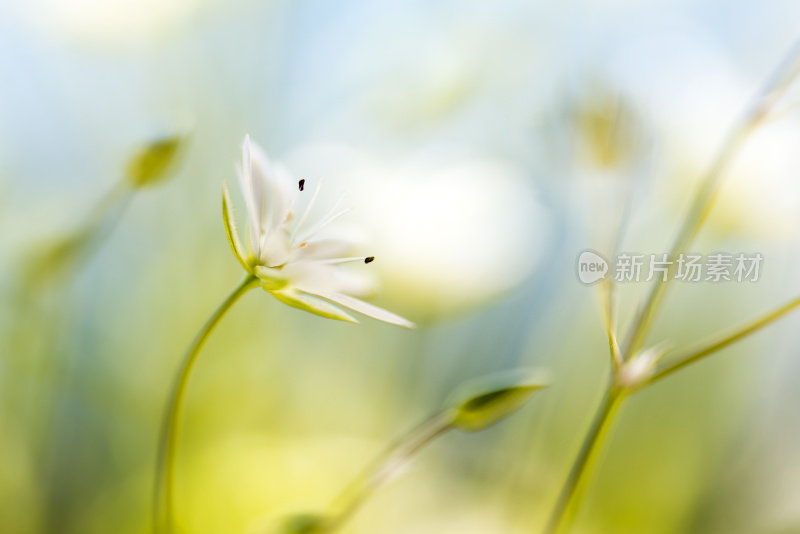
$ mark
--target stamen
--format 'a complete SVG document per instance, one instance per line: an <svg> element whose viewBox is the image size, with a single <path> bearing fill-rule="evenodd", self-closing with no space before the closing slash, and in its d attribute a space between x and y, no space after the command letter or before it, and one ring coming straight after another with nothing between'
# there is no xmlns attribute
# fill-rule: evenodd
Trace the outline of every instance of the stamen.
<svg viewBox="0 0 800 534"><path fill-rule="evenodd" d="M327 226L329 225L342 216L350 212L353 208L348 207L327 217L319 223L308 232L304 235L302 241L309 241Z"/></svg>
<svg viewBox="0 0 800 534"><path fill-rule="evenodd" d="M296 226L294 228L290 237L290 243L294 242L297 235L306 221L314 205L320 191L322 184L323 180L320 180L318 183L314 193L303 214Z"/></svg>
<svg viewBox="0 0 800 534"><path fill-rule="evenodd" d="M339 264L356 262L360 262L369 263L375 260L373 255L369 257L354 257L336 258L330 259L310 260L316 263L327 264L331 265L334 264Z"/></svg>
<svg viewBox="0 0 800 534"><path fill-rule="evenodd" d="M304 191L305 179L301 179L298 183L299 189L301 192Z"/></svg>
<svg viewBox="0 0 800 534"><path fill-rule="evenodd" d="M351 208L347 208L337 212L346 196L343 192L337 199L326 215L319 220L312 228L303 235L301 241L308 241L329 224L351 210ZM295 242L294 238L299 231L299 224L293 233L292 242Z"/></svg>

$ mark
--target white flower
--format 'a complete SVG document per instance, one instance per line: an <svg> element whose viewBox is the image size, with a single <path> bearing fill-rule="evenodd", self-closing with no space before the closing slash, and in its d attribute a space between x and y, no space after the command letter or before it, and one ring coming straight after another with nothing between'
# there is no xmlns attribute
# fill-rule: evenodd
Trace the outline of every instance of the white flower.
<svg viewBox="0 0 800 534"><path fill-rule="evenodd" d="M263 288L284 303L325 317L352 322L359 322L340 307L344 307L385 322L410 328L415 326L406 319L356 298L367 293L370 286L368 277L341 269L340 264L352 262L372 263L374 257L345 257L352 244L344 235L322 236L321 232L349 210L341 207L341 198L326 215L311 225L308 220L320 190L319 183L301 216L296 219L294 209L298 195L307 194L305 180L295 181L284 167L270 161L263 151L246 136L243 143L241 167L237 169L248 214L248 245L246 253L239 239L235 226L228 186L223 186L223 217L229 242L237 259L247 272L256 277Z"/></svg>

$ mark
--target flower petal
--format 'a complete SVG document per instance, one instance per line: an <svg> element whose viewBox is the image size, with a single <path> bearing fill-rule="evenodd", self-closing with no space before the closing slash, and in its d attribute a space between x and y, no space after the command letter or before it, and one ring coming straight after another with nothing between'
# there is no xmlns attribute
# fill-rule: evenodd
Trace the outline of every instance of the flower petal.
<svg viewBox="0 0 800 534"><path fill-rule="evenodd" d="M230 197L230 193L227 184L223 181L223 193L222 210L224 226L229 244L236 258L246 271L251 272L251 268L247 264L245 260L245 253L239 238L233 213L232 203Z"/></svg>
<svg viewBox="0 0 800 534"><path fill-rule="evenodd" d="M323 259L343 257L354 248L352 240L336 238L327 238L309 241L293 249L292 261Z"/></svg>
<svg viewBox="0 0 800 534"><path fill-rule="evenodd" d="M275 298L288 305L324 317L348 322L359 323L356 319L341 309L327 302L296 290L292 289L284 289L286 290L270 291Z"/></svg>
<svg viewBox="0 0 800 534"><path fill-rule="evenodd" d="M374 278L366 272L344 269L338 266L311 261L302 261L288 264L282 270L285 276L290 279L293 287L310 294L315 294L321 291L326 291L361 296L368 296L375 293L376 285Z"/></svg>
<svg viewBox="0 0 800 534"><path fill-rule="evenodd" d="M415 328L413 323L401 317L386 310L373 305L356 298L340 293L328 291L316 291L314 294L360 313L384 322L408 328Z"/></svg>
<svg viewBox="0 0 800 534"><path fill-rule="evenodd" d="M262 184L260 180L254 179L252 163L252 149L249 135L246 135L242 144L242 165L238 172L241 187L248 213L250 241L253 253L258 257L259 255L259 242L262 231L261 225L264 199L264 192Z"/></svg>
<svg viewBox="0 0 800 534"><path fill-rule="evenodd" d="M298 191L290 172L282 165L273 163L263 150L256 143L252 143L250 149L251 162L254 182L258 182L266 193L266 199L269 203L268 220L260 219L261 223L267 223L265 227L266 231L271 232L279 228L291 218L290 214Z"/></svg>
<svg viewBox="0 0 800 534"><path fill-rule="evenodd" d="M260 243L260 255L259 260L265 265L269 267L276 267L287 263L290 259L291 251L288 236L285 231L279 229L276 231L272 231L264 235Z"/></svg>

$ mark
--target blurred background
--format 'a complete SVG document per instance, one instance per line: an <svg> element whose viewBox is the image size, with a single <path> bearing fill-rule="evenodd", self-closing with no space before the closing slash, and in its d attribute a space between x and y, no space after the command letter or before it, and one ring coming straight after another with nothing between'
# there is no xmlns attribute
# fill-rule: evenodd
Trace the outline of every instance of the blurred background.
<svg viewBox="0 0 800 534"><path fill-rule="evenodd" d="M227 315L202 352L188 395L177 468L177 513L187 533L263 532L283 514L323 509L388 444L432 412L466 379L519 366L548 368L554 384L510 419L479 434L449 434L424 451L404 476L376 494L345 528L352 533L521 533L541 530L604 386L608 358L597 291L576 281L575 261L588 246L611 258L617 226L626 222L622 250L658 254L667 250L700 177L738 115L800 34L795 1L581 0L574 2L473 1L36 0L0 3L0 502L0 533L148 533L157 433L168 390L184 349L210 312L242 276L226 241L220 215L221 182L228 180L244 224L234 167L245 132L300 176L349 193L353 210L346 223L365 229L364 254L374 254L382 289L376 302L418 323L411 332L366 319L359 325L336 323L289 308L262 291L252 291ZM800 317L790 318L636 396L624 407L590 482L573 533L800 533ZM675 284L650 338L679 347L783 303L800 292L796 266L800 258L800 117L796 90L780 102L777 116L754 135L727 176L720 200L694 248L698 252L760 253L765 257L757 284ZM130 158L144 143L178 134L188 138L173 177L134 192L121 185ZM620 320L624 327L647 286L630 283L620 293Z"/></svg>

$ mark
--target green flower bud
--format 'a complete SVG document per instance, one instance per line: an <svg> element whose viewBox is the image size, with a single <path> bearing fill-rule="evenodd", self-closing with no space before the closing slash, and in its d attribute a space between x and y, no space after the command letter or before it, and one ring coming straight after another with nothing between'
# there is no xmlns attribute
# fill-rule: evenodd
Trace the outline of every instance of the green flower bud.
<svg viewBox="0 0 800 534"><path fill-rule="evenodd" d="M138 188L155 185L169 177L174 169L176 163L186 144L188 138L176 135L155 140L144 146L129 160L126 175L127 179L131 186Z"/></svg>
<svg viewBox="0 0 800 534"><path fill-rule="evenodd" d="M547 387L546 383L529 372L516 371L485 376L463 385L454 395L453 410L451 426L462 431L479 431L499 422L523 406L534 392Z"/></svg>

